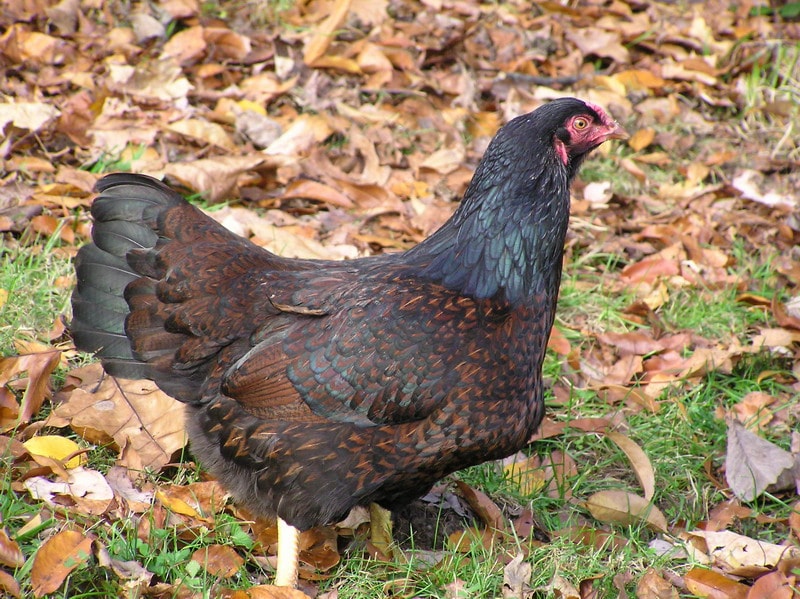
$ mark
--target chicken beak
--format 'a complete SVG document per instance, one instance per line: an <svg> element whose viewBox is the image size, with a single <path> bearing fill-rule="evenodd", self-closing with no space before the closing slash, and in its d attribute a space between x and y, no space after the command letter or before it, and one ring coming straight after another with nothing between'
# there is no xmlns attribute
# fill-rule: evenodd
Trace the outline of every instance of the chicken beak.
<svg viewBox="0 0 800 599"><path fill-rule="evenodd" d="M630 137L626 130L618 123L615 121L610 125L608 127L608 131L604 136L606 140L611 139L617 139L622 140L626 139Z"/></svg>

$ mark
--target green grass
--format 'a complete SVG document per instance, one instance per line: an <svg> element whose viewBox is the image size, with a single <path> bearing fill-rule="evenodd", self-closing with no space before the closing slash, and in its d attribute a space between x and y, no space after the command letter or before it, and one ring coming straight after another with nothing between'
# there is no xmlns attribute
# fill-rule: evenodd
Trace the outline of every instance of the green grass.
<svg viewBox="0 0 800 599"><path fill-rule="evenodd" d="M10 355L14 353L14 339L48 341L44 336L50 329L58 315L66 313L71 289L65 277L72 277L71 260L58 241L55 235L45 243L25 246L0 247L0 288L8 293L6 302L0 309L0 355Z"/></svg>
<svg viewBox="0 0 800 599"><path fill-rule="evenodd" d="M561 497L521 493L518 484L505 476L497 464L486 464L458 473L457 477L484 491L501 506L530 509L553 538L541 548L524 538L488 549L474 543L466 553L445 550L436 566L413 557L408 564L387 564L364 558L354 548L322 588L337 588L341 598L379 597L390 590L400 596L445 597L447 586L458 579L469 596L492 596L503 582L502 556L524 546L534 567L532 586L544 588L556 573L577 585L581 580L595 578L594 587L609 597L615 593L613 574L627 572L635 575L627 590L633 594L636 577L650 567L686 568L686 561L657 556L647 545L656 535L644 527L604 526L594 521L580 502L599 490L622 489L641 494L634 472L619 449L602 435L574 431L538 443L529 449L543 457L557 449L571 456L578 466L577 474L567 478ZM626 412L626 433L641 446L654 465L656 476L656 503L671 523L684 522L688 529L707 518L711 509L726 498L706 476L705 460L716 470L725 458L726 424L715 414L719 407L730 407L752 390L778 394L784 390L775 376L758 381L761 372L788 368L781 358L762 353L739 361L731 374L711 373L696 383L665 394L658 412ZM213 543L232 543L243 557L254 552L243 529L231 517L223 514L215 531L200 531L190 539L173 527L152 527L143 539L132 522L121 520L74 523L91 531L113 559L138 562L161 580L174 583L180 579L187 588L207 594L217 580L188 559L198 549ZM43 340L56 314L68 314L69 289L55 285L57 279L71 276L70 260L56 241L17 249L5 248L0 263L0 288L10 290L0 328L0 345L4 354L14 354L13 340L20 337ZM617 256L577 253L566 267L558 314L560 326L573 345L591 342L583 331L629 331L641 328L623 312L636 298L624 289L611 291L605 275L624 267ZM693 286L675 291L657 313L674 331L690 330L715 342L726 343L734 337L744 344L756 326L769 325L769 314L737 300L738 290L717 291ZM729 271L747 280L749 292L769 297L774 291L773 254L747 252L741 243L732 250L734 259ZM92 564L76 569L55 597L108 597L120 592L120 581L111 571ZM592 390L574 389L567 405L555 404L549 394L549 414L556 420L612 415L619 407L607 404ZM0 489L0 512L11 535L41 509L23 493L13 492L8 468ZM581 526L606 529L626 542L599 546L581 544L561 531ZM27 557L51 530L66 526L62 513L19 540ZM250 563L224 585L242 588L269 580L269 573ZM757 511L773 516L788 513L789 506L782 499L765 496L753 505ZM197 480L197 469L179 468L150 480L183 484ZM547 354L545 380L560 381L566 371L563 357ZM740 530L761 538L780 537L780 532L749 521L741 523ZM104 472L113 464L113 453L98 449L90 453L90 465ZM26 581L33 563L31 556L16 575ZM786 447L788 437L774 440Z"/></svg>

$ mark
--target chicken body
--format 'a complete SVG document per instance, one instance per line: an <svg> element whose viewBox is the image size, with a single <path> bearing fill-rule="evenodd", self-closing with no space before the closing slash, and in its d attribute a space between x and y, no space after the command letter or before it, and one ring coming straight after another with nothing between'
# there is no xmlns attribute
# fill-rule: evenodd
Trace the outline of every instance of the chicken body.
<svg viewBox="0 0 800 599"><path fill-rule="evenodd" d="M76 262L78 285L74 294L72 331L77 347L98 353L108 373L129 378L148 378L189 407L189 435L195 455L241 501L258 514L275 515L299 529L339 521L354 506L376 502L391 509L421 496L439 479L455 470L514 453L525 445L543 417L541 366L555 311L569 211L569 185L586 153L607 139L621 136L621 129L600 108L573 98L553 102L506 125L491 143L456 213L440 230L408 252L343 262L285 259L231 233L156 180L141 175L119 174L102 178L92 210L94 243L81 249Z"/></svg>

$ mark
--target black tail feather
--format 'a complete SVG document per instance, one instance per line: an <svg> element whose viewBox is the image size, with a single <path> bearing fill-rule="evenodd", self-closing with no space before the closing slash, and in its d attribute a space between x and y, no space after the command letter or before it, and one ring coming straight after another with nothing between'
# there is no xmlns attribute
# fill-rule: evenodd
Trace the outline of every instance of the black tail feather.
<svg viewBox="0 0 800 599"><path fill-rule="evenodd" d="M76 348L96 353L109 374L126 378L144 378L148 376L148 366L133 355L129 338L125 335L125 321L130 311L124 296L126 287L140 276L128 262L129 251L154 248L159 237L154 228L160 212L183 201L178 194L156 180L139 175L115 174L104 177L96 185L101 194L92 205L94 224L92 235L94 243L81 248L75 260L77 284L72 296L73 318L70 328Z"/></svg>

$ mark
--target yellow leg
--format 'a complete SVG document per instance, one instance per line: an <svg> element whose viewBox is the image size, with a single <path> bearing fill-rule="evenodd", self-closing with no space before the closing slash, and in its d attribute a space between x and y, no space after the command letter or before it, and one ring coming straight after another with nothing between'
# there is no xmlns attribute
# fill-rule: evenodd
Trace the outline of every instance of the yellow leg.
<svg viewBox="0 0 800 599"><path fill-rule="evenodd" d="M276 586L282 586L294 588L297 584L298 574L299 548L299 531L278 517L278 535L277 568L275 583Z"/></svg>

